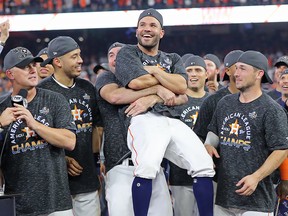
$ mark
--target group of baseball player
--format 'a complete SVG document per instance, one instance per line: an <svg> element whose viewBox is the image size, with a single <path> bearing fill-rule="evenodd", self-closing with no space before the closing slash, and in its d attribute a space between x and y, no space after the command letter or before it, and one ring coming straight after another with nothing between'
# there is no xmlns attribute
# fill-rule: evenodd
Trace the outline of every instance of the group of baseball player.
<svg viewBox="0 0 288 216"><path fill-rule="evenodd" d="M98 215L109 216L226 216L257 216L280 215L286 208L279 205L288 197L287 176L288 125L286 107L288 92L278 103L262 90L262 83L273 83L268 74L268 60L262 53L252 50L233 50L224 57L225 74L223 80L226 84L219 83L220 60L214 54L208 54L203 57L191 54L180 57L177 53L167 53L159 50L160 41L164 36L163 17L157 10L150 8L142 12L138 19L136 32L137 44L133 45L114 42L108 49L107 55L109 70L97 75L95 87L78 77L81 71L82 60L80 47L71 37L61 36L54 39L48 44L45 61L39 57L35 57L25 48L15 48L4 57L4 65L6 73L14 84L12 96L22 88L28 89L28 109L17 105L13 109L9 96L0 106L1 111L7 113L6 117L0 115L0 126L9 137L1 140L5 145L2 169L8 191L25 194L17 202L17 215L82 216ZM105 160L101 170L104 174L106 211L100 212L100 183L95 173L96 169L93 163L93 145L96 153L100 148L99 127L103 127L102 144ZM41 67L53 64L54 74L36 83L34 66L40 62ZM26 135L26 145L18 146L20 154L13 153L16 141L24 142L22 134L30 128L34 141ZM36 112L38 122L52 127L50 132L45 131L32 120ZM278 81L287 77L287 83L282 80L284 90L288 85L288 71L279 73ZM273 172L280 167L279 184L276 191ZM36 197L24 183L29 180L34 189L38 190ZM27 72L27 81L23 78L18 78L15 73ZM46 106L38 106L33 97L45 95L37 99ZM60 146L66 138L70 140L70 146ZM47 139L42 146L33 147L32 143L42 142ZM53 176L40 179L44 171ZM66 167L63 158L65 153L58 148L65 148ZM45 190L43 201L39 188ZM58 175L63 168L69 178L62 174ZM287 69L288 61L280 61L276 63L285 63ZM11 170L11 164L17 161ZM13 179L16 172L18 177Z"/></svg>

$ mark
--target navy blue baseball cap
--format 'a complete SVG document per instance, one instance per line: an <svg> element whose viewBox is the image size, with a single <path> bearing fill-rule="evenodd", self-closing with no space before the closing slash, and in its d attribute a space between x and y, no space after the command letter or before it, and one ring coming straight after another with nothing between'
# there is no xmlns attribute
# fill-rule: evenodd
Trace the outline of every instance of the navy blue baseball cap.
<svg viewBox="0 0 288 216"><path fill-rule="evenodd" d="M137 25L137 27L141 19L147 16L151 16L158 20L162 28L163 26L163 18L161 14L156 10L152 8L151 8L144 10L140 15L138 19Z"/></svg>
<svg viewBox="0 0 288 216"><path fill-rule="evenodd" d="M72 38L67 36L58 36L49 42L48 47L47 54L48 52L48 58L43 62L41 64L42 67L46 65L47 64L51 64L52 60L56 57L59 57L64 55L67 53L79 48L79 46L77 42Z"/></svg>
<svg viewBox="0 0 288 216"><path fill-rule="evenodd" d="M194 55L190 53L187 53L185 54L182 56L181 57L181 61L182 59L184 66L186 61L186 60Z"/></svg>
<svg viewBox="0 0 288 216"><path fill-rule="evenodd" d="M282 56L278 58L274 65L276 67L280 67L278 66L284 65L288 67L288 56Z"/></svg>
<svg viewBox="0 0 288 216"><path fill-rule="evenodd" d="M288 74L288 69L285 69L280 75L280 79L283 75Z"/></svg>
<svg viewBox="0 0 288 216"><path fill-rule="evenodd" d="M12 49L8 52L4 58L4 62L3 69L5 71L14 67L24 68L32 62L42 62L43 60L42 58L38 57L34 57L30 51L26 48L22 47L17 47L13 49Z"/></svg>
<svg viewBox="0 0 288 216"><path fill-rule="evenodd" d="M272 84L273 82L269 76L268 73L268 60L261 52L252 50L248 50L241 54L237 62L241 62L247 64L264 71L264 75L266 76L263 76L261 82L264 83L268 83Z"/></svg>
<svg viewBox="0 0 288 216"><path fill-rule="evenodd" d="M198 66L203 67L206 71L206 66L205 62L203 58L197 55L194 55L190 57L185 61L184 67L186 68L192 66Z"/></svg>
<svg viewBox="0 0 288 216"><path fill-rule="evenodd" d="M212 54L207 54L203 57L205 61L205 59L206 59L211 61L215 63L217 69L219 69L221 65L221 63L219 59L216 55Z"/></svg>
<svg viewBox="0 0 288 216"><path fill-rule="evenodd" d="M225 56L224 61L224 66L228 68L235 64L238 60L240 56L243 52L242 50L234 50L230 52ZM223 81L228 80L229 80L229 76L225 73L223 79Z"/></svg>
<svg viewBox="0 0 288 216"><path fill-rule="evenodd" d="M40 57L40 56L46 54L44 55L48 55L48 48L46 47L42 49L38 52L37 56Z"/></svg>
<svg viewBox="0 0 288 216"><path fill-rule="evenodd" d="M119 42L115 42L109 46L108 51L108 55L110 51L110 50L116 47L123 47L125 44Z"/></svg>

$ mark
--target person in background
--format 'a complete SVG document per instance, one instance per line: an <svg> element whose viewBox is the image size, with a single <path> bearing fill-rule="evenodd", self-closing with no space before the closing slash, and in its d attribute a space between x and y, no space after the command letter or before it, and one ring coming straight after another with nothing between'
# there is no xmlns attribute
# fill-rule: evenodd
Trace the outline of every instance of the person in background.
<svg viewBox="0 0 288 216"><path fill-rule="evenodd" d="M219 59L216 55L212 54L207 54L202 58L204 58L208 75L206 85L208 92L212 93L218 90L223 87L219 82L220 80L220 69L221 63Z"/></svg>
<svg viewBox="0 0 288 216"><path fill-rule="evenodd" d="M48 64L42 67L39 62L38 64L37 62L36 66L38 77L39 82L43 81L41 80L43 79L50 76L54 73L54 69L52 65L50 64ZM36 55L44 60L42 61L45 61L48 57L47 51L47 47L46 47L39 51L40 52Z"/></svg>
<svg viewBox="0 0 288 216"><path fill-rule="evenodd" d="M9 33L10 25L9 20L6 21L0 24L0 54L1 54L8 38L9 38Z"/></svg>
<svg viewBox="0 0 288 216"><path fill-rule="evenodd" d="M94 160L94 152L99 152L100 143L97 127L101 121L99 110L96 101L96 97L94 87L90 82L79 77L83 61L81 57L81 50L78 44L73 38L66 36L58 36L49 42L48 47L48 57L41 65L52 64L54 68L54 74L39 83L39 87L60 93L65 96L71 108L66 110L73 118L77 127L77 136L75 150L68 152L66 150L66 159L69 176L69 183L70 191L72 196L73 210L75 216L100 216L100 204L98 191L100 187L99 181Z"/></svg>
<svg viewBox="0 0 288 216"><path fill-rule="evenodd" d="M279 77L284 70L288 68L288 56L280 56L282 57L278 58L274 65L275 67L274 73L273 76L273 81L274 89L273 89L266 93L269 95L275 100L279 99L281 96L281 86L279 84Z"/></svg>
<svg viewBox="0 0 288 216"><path fill-rule="evenodd" d="M20 195L16 200L16 214L20 216L56 215L67 216L73 216L71 199L70 195L64 149L71 151L75 148L76 138L75 134L76 130L75 124L71 115L67 111L69 104L61 94L38 88L38 79L35 63L43 60L33 56L29 50L23 47L17 47L10 50L4 58L4 70L7 76L12 83L13 91L0 105L1 148L3 152L1 160L1 166L5 181L5 193L15 193ZM16 104L11 102L11 96L19 95L22 91L27 92L27 103L24 103L25 99L25 95L22 96L23 105Z"/></svg>
<svg viewBox="0 0 288 216"><path fill-rule="evenodd" d="M208 96L203 102L201 106L200 110L198 114L198 117L193 129L195 133L199 136L201 140L205 141L208 131L208 126L212 118L218 102L220 99L229 94L233 94L239 92L239 91L236 87L234 74L236 70L236 66L235 65L238 59L243 52L244 51L238 50L232 50L226 55L224 59L225 73L223 79L223 81L229 81L229 85Z"/></svg>
<svg viewBox="0 0 288 216"><path fill-rule="evenodd" d="M279 169L280 175L277 179L278 183L277 184L276 191L278 196L278 200L275 211L275 216L280 216L285 215L288 211L288 199L287 201L288 195L288 159L285 159L283 163L280 165ZM280 88L281 95L280 98L276 99L276 103L277 101L288 113L288 88L287 90L288 82L288 69L286 69L279 75L278 80L278 85ZM279 178L280 176L280 180L279 182Z"/></svg>

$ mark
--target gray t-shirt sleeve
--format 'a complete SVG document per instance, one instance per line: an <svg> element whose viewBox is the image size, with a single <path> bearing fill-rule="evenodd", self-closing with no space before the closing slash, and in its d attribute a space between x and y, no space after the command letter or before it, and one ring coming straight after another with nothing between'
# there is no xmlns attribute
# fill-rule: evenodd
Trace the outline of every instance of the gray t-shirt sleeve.
<svg viewBox="0 0 288 216"><path fill-rule="evenodd" d="M265 114L263 120L264 129L265 135L265 139L267 140L267 144L268 148L272 151L274 150L287 149L288 141L288 130L287 115L286 113L281 106L274 101L268 101L271 102L266 104L269 108ZM277 126L276 128L274 127Z"/></svg>
<svg viewBox="0 0 288 216"><path fill-rule="evenodd" d="M127 86L132 80L144 75L147 75L148 73L144 68L142 63L141 61L141 57L139 56L139 52L137 52L137 47L132 45L126 45L119 51L117 55L116 62L115 75L116 77L124 87L128 87Z"/></svg>

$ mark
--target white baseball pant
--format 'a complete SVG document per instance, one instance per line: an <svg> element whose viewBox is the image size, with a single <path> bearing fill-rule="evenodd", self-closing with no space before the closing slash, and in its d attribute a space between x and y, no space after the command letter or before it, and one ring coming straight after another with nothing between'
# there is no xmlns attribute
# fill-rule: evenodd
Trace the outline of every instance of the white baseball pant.
<svg viewBox="0 0 288 216"><path fill-rule="evenodd" d="M154 179L160 170L160 165L164 157L183 169L187 169L189 175L193 177L213 177L215 173L212 159L206 150L202 142L194 132L183 122L177 119L171 118L152 112L149 112L132 117L127 137L127 144L132 153L132 160L136 167L134 174L139 177L150 179Z"/></svg>
<svg viewBox="0 0 288 216"><path fill-rule="evenodd" d="M130 166L126 165L118 165L112 168L106 175L106 197L108 208L109 216L134 216L132 197L132 193L131 189L134 178L133 172L135 168L134 166ZM152 182L152 192L148 214L148 216L157 216L162 215L169 216L173 216L172 204L166 180L162 168L156 178Z"/></svg>

